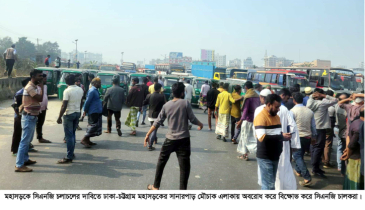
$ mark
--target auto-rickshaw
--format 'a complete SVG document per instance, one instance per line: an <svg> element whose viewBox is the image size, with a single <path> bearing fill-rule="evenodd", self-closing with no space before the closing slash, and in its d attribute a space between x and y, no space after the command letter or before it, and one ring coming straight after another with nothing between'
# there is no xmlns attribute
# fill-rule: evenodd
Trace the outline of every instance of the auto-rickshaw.
<svg viewBox="0 0 365 210"><path fill-rule="evenodd" d="M101 88L99 88L99 93L100 93L102 100L108 88L112 87L113 84L112 81L114 75L118 75L119 74L115 71L100 71L97 73L97 77L100 78L101 82Z"/></svg>
<svg viewBox="0 0 365 210"><path fill-rule="evenodd" d="M62 68L41 67L40 67L39 67L35 69L39 70L43 71L43 73L47 75L47 95L51 95L58 94L58 89L57 85L60 80L61 76Z"/></svg>
<svg viewBox="0 0 365 210"><path fill-rule="evenodd" d="M211 81L206 78L198 77L194 78L194 79L192 83L194 89L194 93L195 93L192 98L191 104L194 105L199 105L199 101L201 90L202 85L205 84L206 81L208 81L208 85L211 86Z"/></svg>
<svg viewBox="0 0 365 210"><path fill-rule="evenodd" d="M152 81L153 80L152 75L150 75L143 73L132 73L130 74L129 75L129 90L131 89L132 85L132 79L134 78L138 78L139 80L139 84L143 84L143 78L149 76L151 76Z"/></svg>
<svg viewBox="0 0 365 210"><path fill-rule="evenodd" d="M171 93L171 91L172 93L171 88L174 83L179 82L179 78L180 79L178 76L170 75L165 75L164 77L163 75L164 81L164 90L163 92L165 95L166 100L170 100Z"/></svg>
<svg viewBox="0 0 365 210"><path fill-rule="evenodd" d="M70 74L74 74L80 76L81 76L81 82L85 87L86 88L88 88L88 86L89 85L85 86L85 84L88 84L88 77L88 73L86 70L78 69L64 69L62 72L60 81L59 82L57 86L58 88L58 98L61 100L63 100L63 93L64 91L67 87L67 85L65 81L65 77Z"/></svg>

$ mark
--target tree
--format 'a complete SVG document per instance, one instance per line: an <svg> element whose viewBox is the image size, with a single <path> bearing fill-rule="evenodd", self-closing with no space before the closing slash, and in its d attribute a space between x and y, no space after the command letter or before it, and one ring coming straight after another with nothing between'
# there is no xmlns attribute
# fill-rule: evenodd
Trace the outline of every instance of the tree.
<svg viewBox="0 0 365 210"><path fill-rule="evenodd" d="M35 60L36 51L35 44L27 40L27 37L20 37L18 41L18 42L15 43L17 51L18 57L18 58L25 59Z"/></svg>
<svg viewBox="0 0 365 210"><path fill-rule="evenodd" d="M256 69L258 67L255 65L253 65L253 69Z"/></svg>
<svg viewBox="0 0 365 210"><path fill-rule="evenodd" d="M39 45L38 50L38 54L40 54L44 56L45 58L48 55L50 55L53 61L56 57L61 55L61 51L57 42L54 42L54 43L47 41L49 42L42 43L44 44Z"/></svg>

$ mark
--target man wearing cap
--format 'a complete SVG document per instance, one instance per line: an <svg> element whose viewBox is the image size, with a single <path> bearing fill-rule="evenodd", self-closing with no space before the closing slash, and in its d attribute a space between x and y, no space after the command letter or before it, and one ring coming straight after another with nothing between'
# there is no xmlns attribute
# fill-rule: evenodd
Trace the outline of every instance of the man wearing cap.
<svg viewBox="0 0 365 210"><path fill-rule="evenodd" d="M257 84L254 86L255 90L255 91L259 96L260 94L260 93L262 90L263 89L261 84L257 83L259 84Z"/></svg>
<svg viewBox="0 0 365 210"><path fill-rule="evenodd" d="M114 113L114 115L116 123L116 129L118 133L119 136L122 136L121 127L121 121L120 121L122 106L124 103L124 98L125 90L118 84L120 84L120 80L119 75L114 75L112 81L113 85L111 88L107 89L104 99L105 102L107 102L108 117L107 118L107 130L103 132L107 133L111 133L112 121L112 117Z"/></svg>
<svg viewBox="0 0 365 210"><path fill-rule="evenodd" d="M265 89L269 89L270 90L273 95L274 93L275 92L271 89L271 85L267 85L266 84Z"/></svg>
<svg viewBox="0 0 365 210"><path fill-rule="evenodd" d="M306 87L304 91L305 91L305 95L306 95L303 99L303 105L306 106L307 104L307 100L308 102L309 97L312 93L312 88L310 87Z"/></svg>
<svg viewBox="0 0 365 210"><path fill-rule="evenodd" d="M344 100L340 100L342 101L338 102L339 106L347 112L347 121L346 138L346 145L348 145L349 141L349 131L350 125L355 119L357 117L360 115L360 111L364 106L364 94L352 94L350 97ZM349 103L347 105L346 102L351 102L349 101L354 101L355 104L354 105Z"/></svg>

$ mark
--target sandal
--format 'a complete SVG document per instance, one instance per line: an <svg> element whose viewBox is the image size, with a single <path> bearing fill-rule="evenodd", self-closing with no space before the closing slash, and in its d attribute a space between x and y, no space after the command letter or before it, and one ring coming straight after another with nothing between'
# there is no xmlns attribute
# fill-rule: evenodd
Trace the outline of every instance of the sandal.
<svg viewBox="0 0 365 210"><path fill-rule="evenodd" d="M244 155L244 160L246 161L250 160L249 159L247 154L245 157Z"/></svg>
<svg viewBox="0 0 365 210"><path fill-rule="evenodd" d="M242 156L237 156L238 159L243 160L244 159L244 155L240 155Z"/></svg>
<svg viewBox="0 0 365 210"><path fill-rule="evenodd" d="M301 177L301 173L300 175L295 169L294 172L297 177Z"/></svg>
<svg viewBox="0 0 365 210"><path fill-rule="evenodd" d="M154 190L153 187L153 185L149 184L148 186L147 184L147 189L150 190ZM158 189L157 188L157 190L158 190Z"/></svg>
<svg viewBox="0 0 365 210"><path fill-rule="evenodd" d="M63 164L72 163L72 159L62 158L64 159L59 160L57 163L59 164Z"/></svg>
<svg viewBox="0 0 365 210"><path fill-rule="evenodd" d="M133 131L133 132L128 135L135 136L136 136L136 131Z"/></svg>

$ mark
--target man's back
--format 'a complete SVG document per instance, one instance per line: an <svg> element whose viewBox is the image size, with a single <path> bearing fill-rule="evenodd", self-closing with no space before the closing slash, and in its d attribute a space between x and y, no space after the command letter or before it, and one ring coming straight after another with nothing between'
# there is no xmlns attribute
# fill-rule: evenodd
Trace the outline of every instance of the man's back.
<svg viewBox="0 0 365 210"><path fill-rule="evenodd" d="M166 118L168 121L168 131L165 137L171 140L176 140L185 138L190 137L188 126L188 122L190 119L190 122L197 125L199 121L197 119L193 113L190 103L186 100L182 99L173 100L166 103L163 107L158 117L157 121L153 125L159 127L163 122Z"/></svg>
<svg viewBox="0 0 365 210"><path fill-rule="evenodd" d="M213 88L209 90L207 94L207 107L210 108L214 108L215 106L218 95L220 92L215 88Z"/></svg>
<svg viewBox="0 0 365 210"><path fill-rule="evenodd" d="M68 100L66 114L68 115L76 112L80 112L80 107L82 98L84 94L84 91L79 87L75 85L71 85L65 89L63 95L64 95L63 100Z"/></svg>
<svg viewBox="0 0 365 210"><path fill-rule="evenodd" d="M6 58L4 59L15 59L16 51L14 48L8 48L5 52L5 56Z"/></svg>
<svg viewBox="0 0 365 210"><path fill-rule="evenodd" d="M164 94L159 94L161 93L154 92L154 93L150 95L149 104L149 117L152 118L157 118L162 108L165 103L165 98Z"/></svg>
<svg viewBox="0 0 365 210"><path fill-rule="evenodd" d="M311 124L314 113L308 108L304 106L296 106L290 110L293 114L294 118L298 128L300 138L301 137L308 137L312 135L311 128Z"/></svg>
<svg viewBox="0 0 365 210"><path fill-rule="evenodd" d="M210 89L210 86L206 84L203 84L201 90L201 94L203 95L207 95L207 93Z"/></svg>
<svg viewBox="0 0 365 210"><path fill-rule="evenodd" d="M337 100L334 100L335 98L328 96L327 97L322 99L323 100L314 100L311 94L307 103L307 107L313 111L316 123L316 128L319 129L324 129L331 128L330 120L328 112L328 108L333 105L337 103Z"/></svg>
<svg viewBox="0 0 365 210"><path fill-rule="evenodd" d="M218 105L219 107L219 114L229 114L230 112L230 103L234 103L235 101L232 97L232 95L225 90L219 94L217 99L216 106Z"/></svg>
<svg viewBox="0 0 365 210"><path fill-rule="evenodd" d="M124 89L118 85L113 85L113 87L109 88L106 93L105 96L108 100L107 108L113 111L121 111L124 101Z"/></svg>
<svg viewBox="0 0 365 210"><path fill-rule="evenodd" d="M186 93L185 97L186 99L190 99L191 101L193 93L193 89L192 85L188 84L186 84L185 87Z"/></svg>

